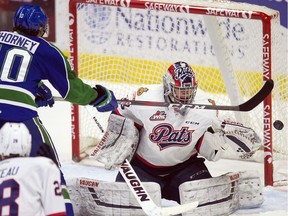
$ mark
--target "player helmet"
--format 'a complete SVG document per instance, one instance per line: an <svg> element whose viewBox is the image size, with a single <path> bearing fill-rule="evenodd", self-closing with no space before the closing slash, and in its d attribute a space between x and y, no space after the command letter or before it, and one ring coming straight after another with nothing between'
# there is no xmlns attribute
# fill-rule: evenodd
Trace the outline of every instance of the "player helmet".
<svg viewBox="0 0 288 216"><path fill-rule="evenodd" d="M31 136L27 127L22 123L12 123L8 122L4 124L0 130L0 156L5 157L3 158L8 157L23 156L25 157L30 155L31 149Z"/></svg>
<svg viewBox="0 0 288 216"><path fill-rule="evenodd" d="M17 11L15 12L13 25L15 31L19 31L25 34L27 34L33 36L41 36L41 37L46 33L48 36L48 18L44 11L40 6L35 5L24 5L19 7Z"/></svg>
<svg viewBox="0 0 288 216"><path fill-rule="evenodd" d="M164 94L166 99L168 98L173 102L179 103L188 104L192 103L196 94L197 88L197 82L195 74L193 70L187 63L183 62L177 62L175 63L169 67L166 73L163 77L164 90Z"/></svg>

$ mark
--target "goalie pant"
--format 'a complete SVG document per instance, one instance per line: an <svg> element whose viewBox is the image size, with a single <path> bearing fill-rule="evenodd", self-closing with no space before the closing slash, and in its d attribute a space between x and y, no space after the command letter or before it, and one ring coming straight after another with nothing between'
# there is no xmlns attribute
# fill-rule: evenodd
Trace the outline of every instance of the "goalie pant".
<svg viewBox="0 0 288 216"><path fill-rule="evenodd" d="M223 216L228 215L234 212L238 209L245 208L253 208L258 207L263 203L262 188L258 175L256 171L229 173L218 177L208 179L185 182L179 187L179 191L181 198L181 205L192 201L199 200L200 206L193 210L182 214L186 216L190 215L197 216ZM126 183L118 182L108 182L85 178L75 178L68 181L67 185L71 195L71 199L75 209L75 214L81 216L93 216L96 211L98 216L115 215L128 216L145 215ZM144 185L154 202L159 206L161 205L161 194L159 185L154 182L143 182ZM209 192L210 197L206 196Z"/></svg>
<svg viewBox="0 0 288 216"><path fill-rule="evenodd" d="M198 158L196 155L183 163L177 165L173 167L166 168L160 169L162 168L152 168L146 165L139 159L137 155L136 155L131 162L133 168L141 181L146 182L156 182L160 185L161 189L162 198L168 199L169 200L173 200L180 203L179 191L178 187L183 183L187 181L203 179L210 178L212 177L205 164L203 158ZM123 182L124 180L121 174L119 172L115 180L118 182Z"/></svg>

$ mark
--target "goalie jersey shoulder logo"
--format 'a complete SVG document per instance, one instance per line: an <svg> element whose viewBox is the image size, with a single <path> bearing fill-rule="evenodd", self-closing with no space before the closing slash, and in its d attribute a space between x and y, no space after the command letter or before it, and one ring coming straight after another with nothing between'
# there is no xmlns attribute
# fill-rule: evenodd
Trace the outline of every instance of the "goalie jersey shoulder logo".
<svg viewBox="0 0 288 216"><path fill-rule="evenodd" d="M133 94L133 99L138 100L146 101L150 101L151 99L154 101L162 101L164 100L163 91L164 93L163 86L164 85L151 85L147 86L142 86L137 89Z"/></svg>
<svg viewBox="0 0 288 216"><path fill-rule="evenodd" d="M168 115L164 112L166 111L161 111L159 110L148 119L151 121L162 121L166 119L166 115Z"/></svg>
<svg viewBox="0 0 288 216"><path fill-rule="evenodd" d="M140 87L137 91L137 96L141 96L144 92L148 92L149 89L145 87Z"/></svg>

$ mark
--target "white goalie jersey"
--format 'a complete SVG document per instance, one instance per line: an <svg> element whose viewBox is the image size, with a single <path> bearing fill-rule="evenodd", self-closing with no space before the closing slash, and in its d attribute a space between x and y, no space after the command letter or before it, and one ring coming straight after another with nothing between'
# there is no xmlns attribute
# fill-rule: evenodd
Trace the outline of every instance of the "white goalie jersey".
<svg viewBox="0 0 288 216"><path fill-rule="evenodd" d="M41 216L48 215L60 215L58 216L66 215L64 200L61 192L60 177L60 171L54 162L48 158L40 157L20 157L18 158L6 159L0 162L0 195L1 193L0 211L1 215Z"/></svg>
<svg viewBox="0 0 288 216"><path fill-rule="evenodd" d="M216 118L216 110L204 110L190 109L180 110L176 108L172 108L148 106L130 106L128 107L119 107L117 110L118 114L131 119L142 127L140 137L140 142L137 151L137 155L141 157L146 163L155 166L173 166L189 159L191 156L196 154L195 147L198 141L204 134L208 127L212 125L212 121ZM151 87L141 87L135 94L133 99L147 101L164 101L163 94L163 87L158 85ZM209 104L207 98L205 103ZM204 99L200 101L203 103Z"/></svg>
<svg viewBox="0 0 288 216"><path fill-rule="evenodd" d="M245 158L251 157L254 152L260 147L261 141L253 129L246 127L239 123L231 123L219 120L217 110L211 110L197 109L168 107L142 106L124 106L125 102L117 110L118 114L131 119L142 128L140 134L139 143L136 155L147 164L158 167L165 166L173 166L178 164L187 160L198 152L207 159L215 161L221 158L221 157L227 149L232 150L236 157ZM163 94L163 86L142 87L133 95L133 99L145 101L154 101L159 102L164 101ZM195 103L204 104L215 103L211 99L205 98L197 92L195 100Z"/></svg>

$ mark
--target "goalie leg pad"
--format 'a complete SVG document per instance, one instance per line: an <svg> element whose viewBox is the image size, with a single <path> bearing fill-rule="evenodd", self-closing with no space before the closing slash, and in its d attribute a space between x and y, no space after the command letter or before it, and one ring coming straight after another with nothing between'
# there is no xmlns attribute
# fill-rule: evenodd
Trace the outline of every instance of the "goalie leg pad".
<svg viewBox="0 0 288 216"><path fill-rule="evenodd" d="M69 192L74 209L75 215L84 216L92 216L97 215L99 216L116 215L130 216L145 215L145 214L141 207L138 203L131 191L126 183L122 182L111 182L101 181L93 179L83 178L76 178L67 180L67 188ZM159 207L161 204L161 192L159 184L152 182L144 182L143 184L147 190L151 198Z"/></svg>
<svg viewBox="0 0 288 216"><path fill-rule="evenodd" d="M238 180L240 176L239 173L230 173L225 175L208 179L198 180L186 182L180 185L179 189L181 204L190 202L198 200L199 204L197 208L183 215L193 215L200 216L204 215L211 216L222 216L229 215L234 212L238 209Z"/></svg>
<svg viewBox="0 0 288 216"><path fill-rule="evenodd" d="M114 169L118 167L123 163L125 159L131 160L138 146L139 137L139 133L138 129L134 126L134 122L132 120L113 114L111 114L108 120L108 126L106 131L103 137L100 142L96 147L94 151L90 155L90 159L96 160L105 165L105 169Z"/></svg>
<svg viewBox="0 0 288 216"><path fill-rule="evenodd" d="M250 208L259 207L263 202L262 188L260 182L260 178L254 174L258 172L248 172L244 172L228 173L221 176L208 179L198 180L186 182L179 186L180 199L182 204L198 200L200 205L195 209L182 215L195 215L220 216L229 215L237 210L241 208Z"/></svg>
<svg viewBox="0 0 288 216"><path fill-rule="evenodd" d="M245 208L255 208L260 206L264 203L263 193L262 189L263 189L261 181L257 172L253 171L246 171L244 172L240 172L239 189L239 207L244 209Z"/></svg>

